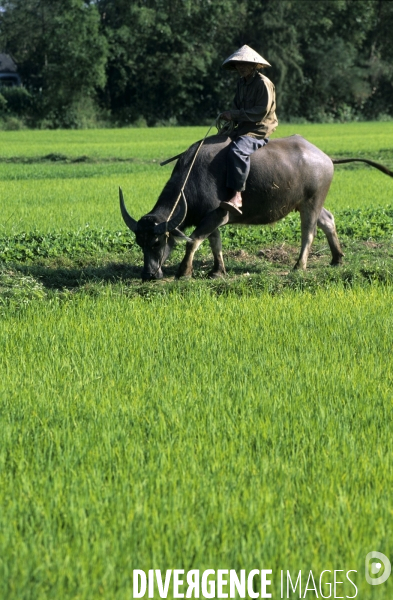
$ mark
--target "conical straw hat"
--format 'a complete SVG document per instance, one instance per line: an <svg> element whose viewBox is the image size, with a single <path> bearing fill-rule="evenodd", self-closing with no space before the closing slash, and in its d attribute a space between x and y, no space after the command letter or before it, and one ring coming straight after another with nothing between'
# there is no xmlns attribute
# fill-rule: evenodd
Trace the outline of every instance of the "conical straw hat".
<svg viewBox="0 0 393 600"><path fill-rule="evenodd" d="M244 45L225 60L222 65L225 68L229 70L235 70L236 62L245 62L255 64L256 68L261 68L267 66L271 66L264 58L247 45Z"/></svg>

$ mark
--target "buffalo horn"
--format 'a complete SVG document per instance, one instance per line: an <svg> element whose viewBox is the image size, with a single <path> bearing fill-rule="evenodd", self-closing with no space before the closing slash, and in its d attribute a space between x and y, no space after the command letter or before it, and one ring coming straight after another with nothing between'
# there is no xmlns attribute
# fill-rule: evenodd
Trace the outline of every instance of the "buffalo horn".
<svg viewBox="0 0 393 600"><path fill-rule="evenodd" d="M179 209L175 215L168 221L160 223L155 226L154 231L157 235L172 231L181 225L185 218L187 213L187 204L183 189L181 191L181 197L182 201L179 205Z"/></svg>
<svg viewBox="0 0 393 600"><path fill-rule="evenodd" d="M122 190L119 186L119 191L120 207L122 215L123 218L125 222L129 229L135 233L137 228L137 221L132 218L127 211L125 205Z"/></svg>

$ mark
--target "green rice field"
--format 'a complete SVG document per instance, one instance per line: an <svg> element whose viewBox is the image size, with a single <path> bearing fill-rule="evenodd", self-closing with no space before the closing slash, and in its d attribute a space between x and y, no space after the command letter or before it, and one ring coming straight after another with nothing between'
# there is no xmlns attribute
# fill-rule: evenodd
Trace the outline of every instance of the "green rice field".
<svg viewBox="0 0 393 600"><path fill-rule="evenodd" d="M120 217L117 186L123 187L128 208L137 219L151 208L173 168L158 164L204 136L208 127L70 131L30 131L0 132L0 599L119 600L133 598L133 570L237 570L270 570L272 598L356 597L365 600L390 600L393 595L393 577L374 587L365 581L365 556L372 551L383 552L393 563L392 438L393 414L393 179L364 165L338 165L326 205L334 214L345 254L344 265L332 269L326 240L318 233L305 274L292 271L299 249L299 216L294 213L273 227L223 229L224 256L229 274L222 280L207 279L212 260L207 243L197 253L194 278L182 282L174 278L185 247L178 245L166 266L163 282L140 283L142 255ZM393 169L393 123L357 123L338 125L281 125L275 135L301 134L333 157L367 157ZM294 582L301 569L303 590L281 595L280 572L290 570ZM317 588L305 585L311 569ZM321 593L319 578L325 570L325 583Z"/></svg>

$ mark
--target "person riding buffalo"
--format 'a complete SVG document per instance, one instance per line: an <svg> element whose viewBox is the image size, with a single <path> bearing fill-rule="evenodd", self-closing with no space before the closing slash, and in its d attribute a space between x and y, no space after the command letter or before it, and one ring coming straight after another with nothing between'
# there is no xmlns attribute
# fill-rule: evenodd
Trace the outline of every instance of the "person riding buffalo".
<svg viewBox="0 0 393 600"><path fill-rule="evenodd" d="M248 46L244 45L224 61L222 66L229 70L236 70L240 76L232 108L220 114L219 118L232 123L233 128L230 134L232 141L229 148L227 163L227 186L231 191L230 199L219 204L222 208L235 214L241 214L242 200L241 192L245 190L246 182L250 168L250 155L267 143L270 135L277 127L275 88L273 84L266 76L261 74L258 70L266 67L271 66L264 58Z"/></svg>

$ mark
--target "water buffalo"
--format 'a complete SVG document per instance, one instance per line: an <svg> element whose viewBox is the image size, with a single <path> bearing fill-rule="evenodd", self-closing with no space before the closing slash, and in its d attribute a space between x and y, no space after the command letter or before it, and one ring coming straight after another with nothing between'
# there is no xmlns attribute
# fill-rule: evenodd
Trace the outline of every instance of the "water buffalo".
<svg viewBox="0 0 393 600"><path fill-rule="evenodd" d="M338 239L333 215L323 207L334 174L334 164L356 161L366 162L389 175L393 175L386 167L365 159L350 159L333 160L298 134L286 138L274 139L251 156L251 167L246 189L243 193L243 216L233 215L220 208L220 202L229 198L226 186L226 155L230 139L225 136L213 136L207 139L201 148L182 193L182 189L198 146L194 144L180 157L169 179L152 210L138 221L134 220L127 211L121 190L119 190L121 212L126 225L135 233L137 243L143 249L144 261L142 276L143 281L163 278L162 267L177 240L187 240L186 252L177 272L178 277L191 277L194 254L202 242L208 237L214 258L214 266L209 276L218 277L225 274L219 227L231 223L243 225L258 225L275 223L293 211L300 212L301 228L301 251L295 267L305 269L310 248L318 227L325 233L332 253L331 264L338 265L344 256ZM188 226L196 226L190 238L182 232Z"/></svg>

